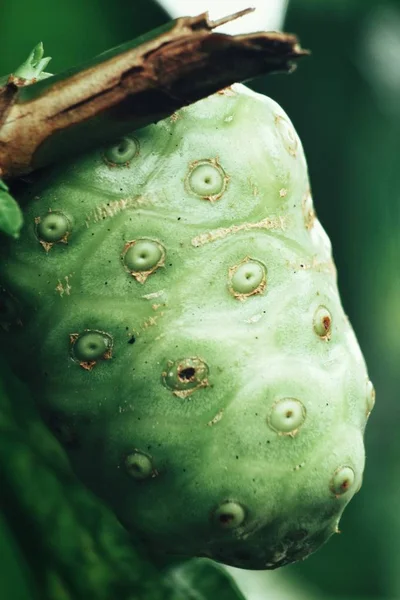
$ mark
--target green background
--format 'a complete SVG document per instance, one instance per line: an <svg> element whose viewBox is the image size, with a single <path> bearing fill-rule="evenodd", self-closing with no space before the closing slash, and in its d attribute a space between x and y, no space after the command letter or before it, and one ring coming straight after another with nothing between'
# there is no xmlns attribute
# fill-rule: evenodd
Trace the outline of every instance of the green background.
<svg viewBox="0 0 400 600"><path fill-rule="evenodd" d="M317 213L332 242L343 303L356 332L377 391L377 404L366 431L367 463L362 491L350 503L341 522L342 533L305 562L274 573L237 573L239 582L253 600L330 599L400 599L400 438L398 431L400 416L400 142L400 3L396 0L290 0L284 29L299 36L303 46L313 51L311 57L304 58L294 74L271 76L248 83L255 89L272 97L280 103L293 121L306 151ZM0 4L0 74L6 74L23 61L36 42L43 40L46 55L54 56L48 71L58 72L165 22L169 17L152 0L70 0L50 3L46 0L3 0ZM19 583L11 590L2 589L5 579L0 576L0 597L12 600L25 597L21 572L26 569L11 542L7 524L0 519L0 564Z"/></svg>

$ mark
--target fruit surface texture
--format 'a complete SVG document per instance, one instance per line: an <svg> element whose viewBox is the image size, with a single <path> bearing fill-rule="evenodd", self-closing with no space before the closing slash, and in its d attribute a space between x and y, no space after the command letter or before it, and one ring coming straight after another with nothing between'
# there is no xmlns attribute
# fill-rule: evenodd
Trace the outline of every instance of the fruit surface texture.
<svg viewBox="0 0 400 600"><path fill-rule="evenodd" d="M207 557L246 569L273 569L307 557L336 532L344 507L361 486L364 463L363 433L375 396L357 340L341 305L330 242L315 213L302 145L286 113L271 99L237 84L96 151L45 171L23 186L20 199L25 221L19 240L2 240L0 274L0 340L16 373L30 386L45 421L64 446L79 477L112 508L125 527L138 532L158 552Z"/></svg>

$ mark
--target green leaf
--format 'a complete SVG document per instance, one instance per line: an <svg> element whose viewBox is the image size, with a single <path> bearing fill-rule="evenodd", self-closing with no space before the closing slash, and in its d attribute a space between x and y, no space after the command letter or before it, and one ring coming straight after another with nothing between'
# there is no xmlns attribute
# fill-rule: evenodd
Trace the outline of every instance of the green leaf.
<svg viewBox="0 0 400 600"><path fill-rule="evenodd" d="M13 71L12 75L19 78L26 79L29 83L29 80L40 80L51 76L51 74L44 72L45 67L47 66L51 59L50 57L43 58L44 50L42 42L40 42L32 50L25 61ZM8 76L0 78L0 84L3 85L7 82Z"/></svg>
<svg viewBox="0 0 400 600"><path fill-rule="evenodd" d="M234 581L224 569L216 563L208 559L193 559L170 569L166 578L166 582L173 592L173 596L174 600L208 600L212 599L225 600L246 600L242 594Z"/></svg>
<svg viewBox="0 0 400 600"><path fill-rule="evenodd" d="M32 600L37 598L37 594L33 595L33 587L29 576L29 572L27 566L4 517L0 512L0 598L19 600Z"/></svg>
<svg viewBox="0 0 400 600"><path fill-rule="evenodd" d="M23 216L18 204L12 196L8 192L7 186L0 180L0 230L13 237L18 239L20 230L23 224Z"/></svg>
<svg viewBox="0 0 400 600"><path fill-rule="evenodd" d="M15 70L13 74L17 77L28 79L35 79L40 78L44 69L50 61L52 59L49 57L43 58L44 50L42 42L36 45L29 55L27 59Z"/></svg>

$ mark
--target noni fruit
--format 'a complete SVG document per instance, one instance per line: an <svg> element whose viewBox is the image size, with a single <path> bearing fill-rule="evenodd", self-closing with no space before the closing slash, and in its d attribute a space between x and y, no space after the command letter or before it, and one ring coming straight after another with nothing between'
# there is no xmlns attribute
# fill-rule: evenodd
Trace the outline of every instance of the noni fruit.
<svg viewBox="0 0 400 600"><path fill-rule="evenodd" d="M132 133L111 145L43 172L19 194L26 221L19 240L2 240L0 338L14 370L30 387L45 420L67 450L79 477L113 509L125 527L139 533L151 548L160 553L206 557L247 569L273 569L307 557L335 532L345 506L361 486L364 463L363 432L375 398L360 349L340 302L330 242L315 215L303 147L288 117L275 101L237 84L176 113L172 117Z"/></svg>

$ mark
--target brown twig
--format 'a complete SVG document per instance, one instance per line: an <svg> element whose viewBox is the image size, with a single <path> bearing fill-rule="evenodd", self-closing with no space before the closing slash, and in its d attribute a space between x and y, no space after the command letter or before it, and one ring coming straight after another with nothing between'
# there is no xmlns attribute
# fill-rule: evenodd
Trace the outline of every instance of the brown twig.
<svg viewBox="0 0 400 600"><path fill-rule="evenodd" d="M182 17L145 36L140 43L133 41L101 55L77 69L23 87L11 77L7 85L0 89L0 172L6 177L18 176L55 161L102 144L118 136L168 116L177 110L234 83L272 72L287 72L293 70L295 60L308 53L301 49L295 36L289 34L264 32L233 36L213 32L214 28L248 13L251 8L214 22L209 20L207 13L194 17Z"/></svg>

